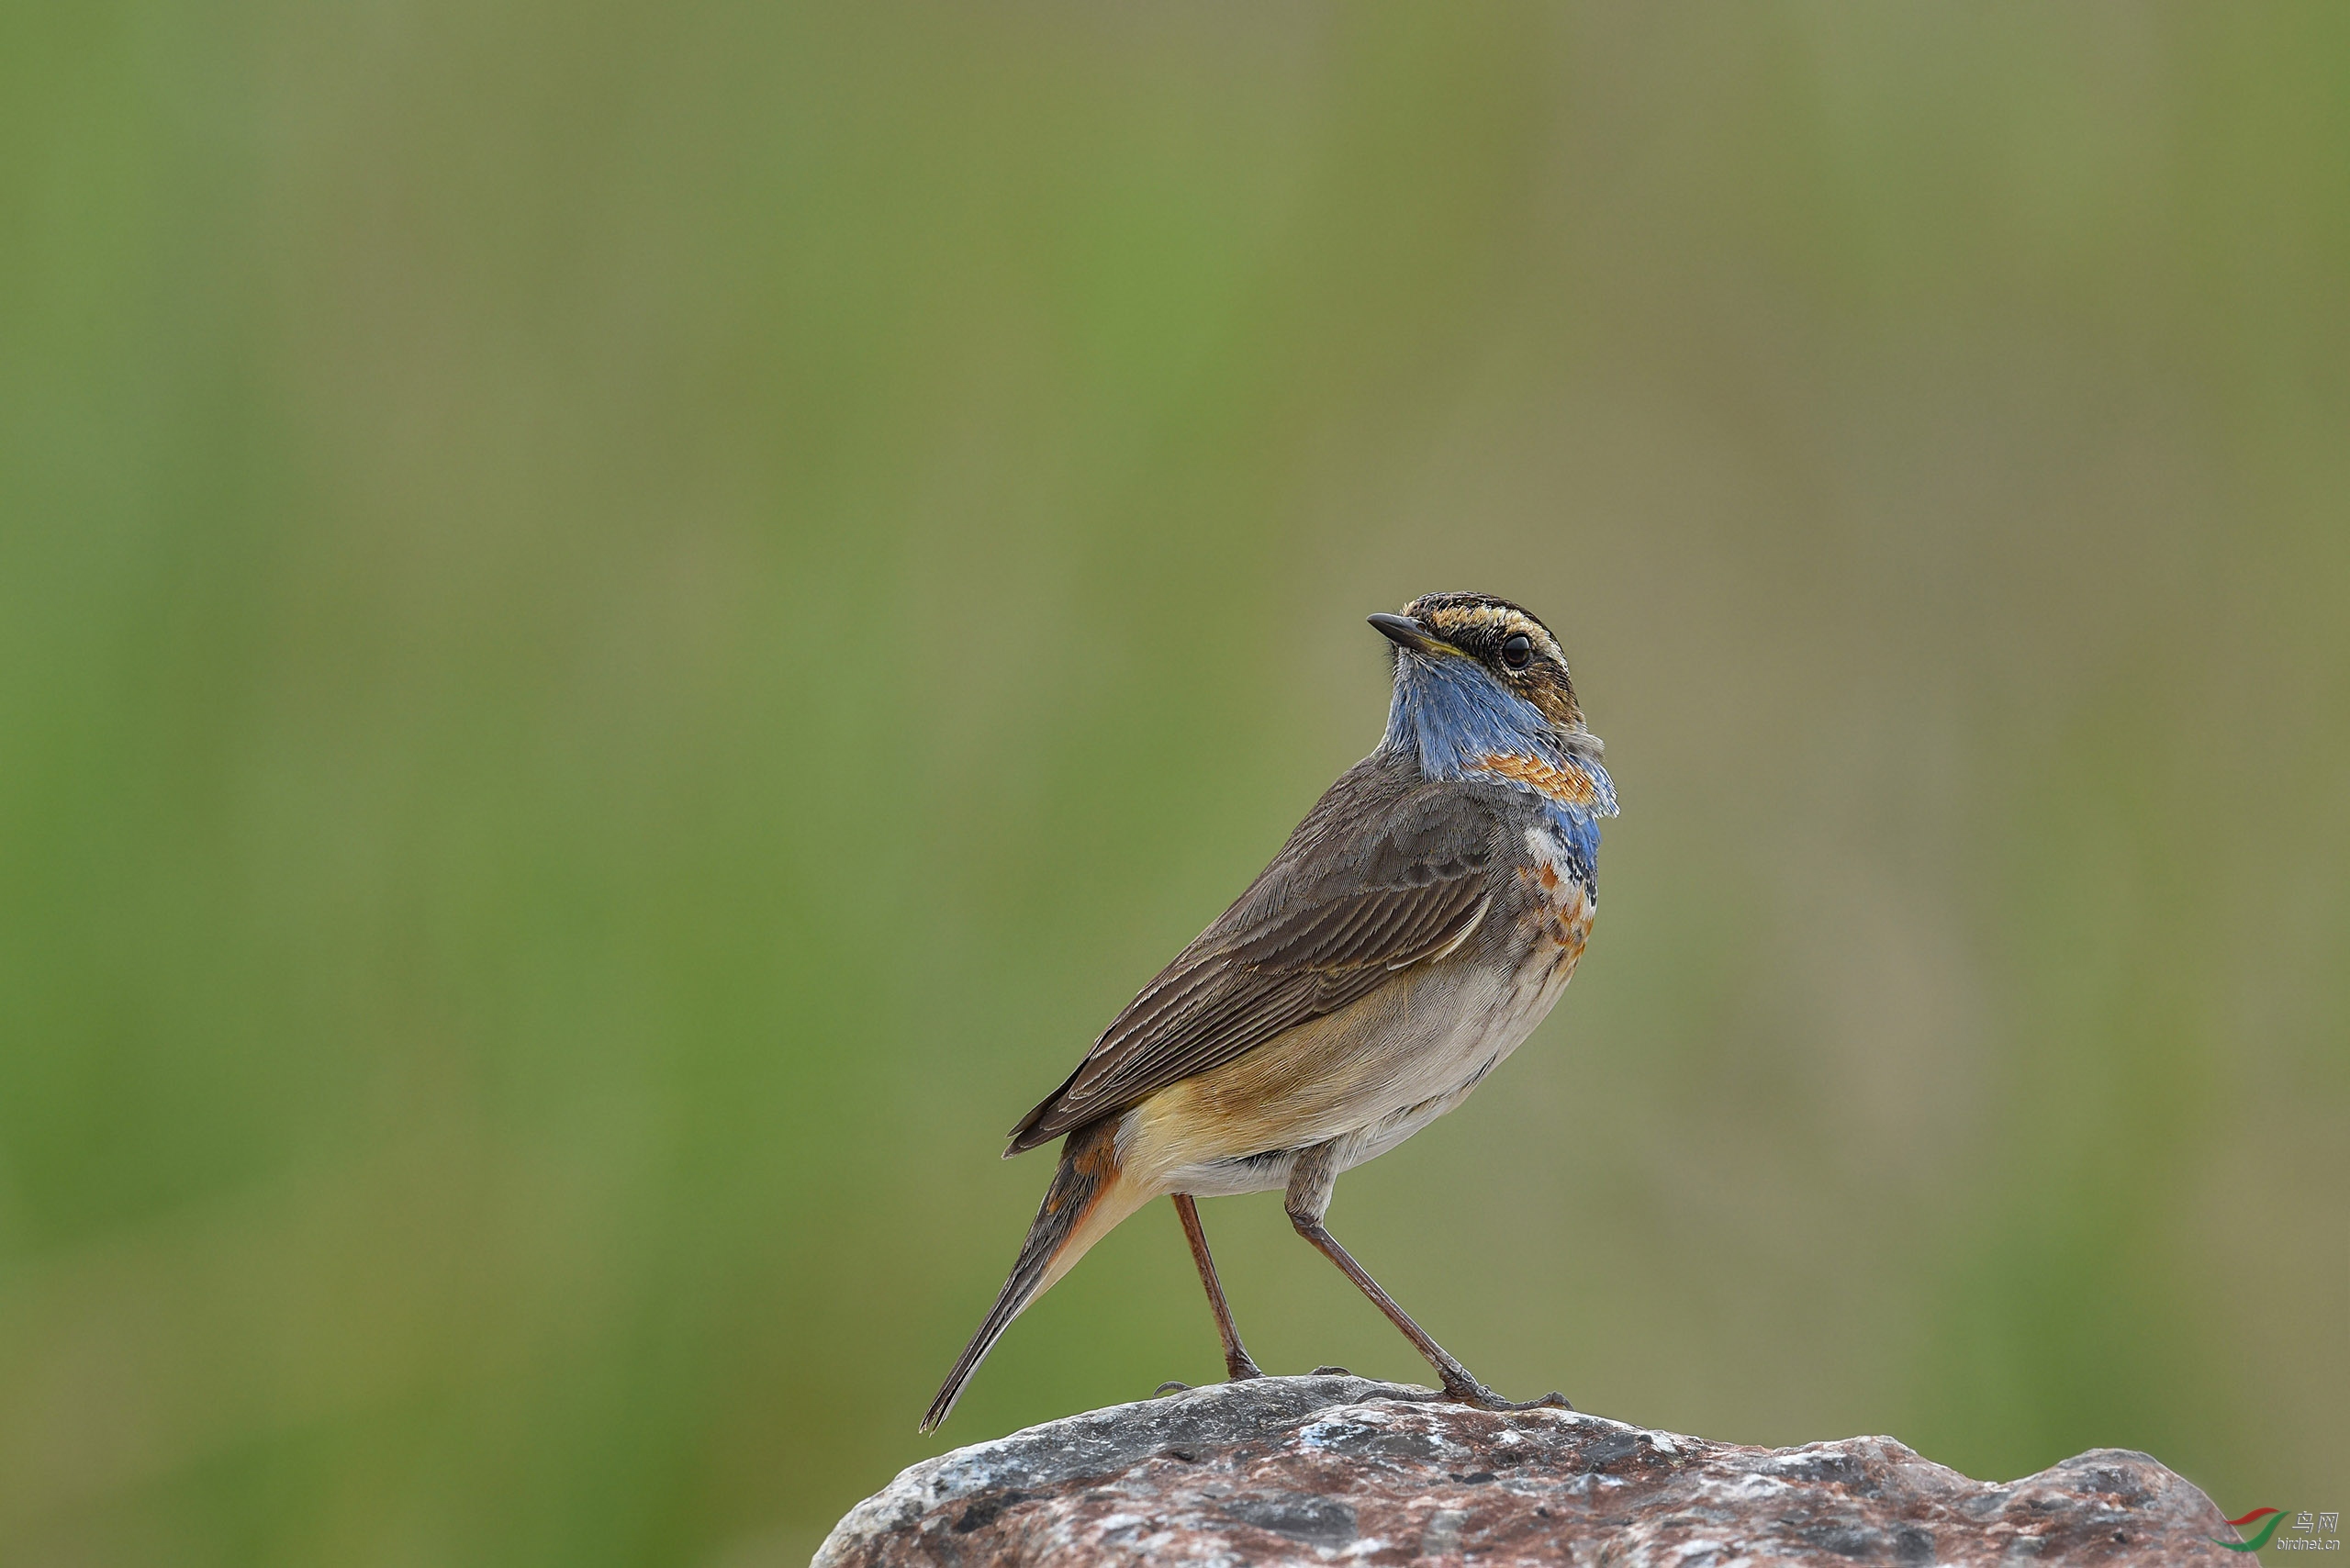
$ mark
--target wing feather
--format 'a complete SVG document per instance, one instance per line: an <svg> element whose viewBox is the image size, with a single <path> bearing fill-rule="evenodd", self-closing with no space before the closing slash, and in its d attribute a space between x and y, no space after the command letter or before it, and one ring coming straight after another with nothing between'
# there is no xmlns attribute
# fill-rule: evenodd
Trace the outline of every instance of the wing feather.
<svg viewBox="0 0 2350 1568"><path fill-rule="evenodd" d="M1342 792L1382 793L1360 767L1338 783L1248 892L1116 1016L1065 1085L1034 1109L1013 1134L1012 1152L1031 1148L1138 1103L1169 1085L1212 1070L1305 1022L1352 1004L1414 964L1450 954L1483 918L1493 898L1486 872L1501 834L1506 797L1474 785L1393 784L1348 822ZM1346 825L1330 832L1333 815Z"/></svg>

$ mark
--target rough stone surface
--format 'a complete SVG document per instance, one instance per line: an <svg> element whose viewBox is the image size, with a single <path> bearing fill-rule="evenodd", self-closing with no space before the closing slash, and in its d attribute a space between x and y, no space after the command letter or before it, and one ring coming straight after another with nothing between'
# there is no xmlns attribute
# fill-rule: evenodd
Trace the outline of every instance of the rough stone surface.
<svg viewBox="0 0 2350 1568"><path fill-rule="evenodd" d="M1217 1385L1056 1421L915 1464L843 1519L815 1555L815 1568L878 1568L897 1564L1410 1562L1651 1564L1700 1568L1771 1564L2242 1563L2209 1538L2236 1539L2204 1494L2143 1453L2098 1449L2009 1484L1979 1484L1878 1436L1775 1450L1713 1442L1554 1409L1497 1414L1437 1402L1428 1390L1345 1376L1310 1376Z"/></svg>

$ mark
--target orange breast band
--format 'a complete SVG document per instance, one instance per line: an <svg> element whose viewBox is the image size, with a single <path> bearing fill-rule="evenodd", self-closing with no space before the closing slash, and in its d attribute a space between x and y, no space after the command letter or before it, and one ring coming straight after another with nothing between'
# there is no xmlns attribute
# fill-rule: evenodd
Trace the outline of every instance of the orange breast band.
<svg viewBox="0 0 2350 1568"><path fill-rule="evenodd" d="M1523 754L1488 754L1479 759L1480 769L1524 784L1558 803L1590 808L1597 802L1597 793L1589 778L1577 769L1560 767L1539 758Z"/></svg>

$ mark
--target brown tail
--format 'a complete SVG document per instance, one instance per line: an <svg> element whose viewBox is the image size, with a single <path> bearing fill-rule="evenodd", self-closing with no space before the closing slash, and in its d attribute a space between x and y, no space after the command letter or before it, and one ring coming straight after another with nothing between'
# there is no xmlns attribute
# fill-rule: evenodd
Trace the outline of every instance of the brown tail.
<svg viewBox="0 0 2350 1568"><path fill-rule="evenodd" d="M1118 1117L1111 1116L1071 1133L1065 1141L1058 1169L1007 1281L927 1411L920 1428L924 1434L936 1428L948 1416L971 1375L1017 1315L1062 1274L1101 1237L1138 1205L1139 1198L1123 1192L1113 1139Z"/></svg>

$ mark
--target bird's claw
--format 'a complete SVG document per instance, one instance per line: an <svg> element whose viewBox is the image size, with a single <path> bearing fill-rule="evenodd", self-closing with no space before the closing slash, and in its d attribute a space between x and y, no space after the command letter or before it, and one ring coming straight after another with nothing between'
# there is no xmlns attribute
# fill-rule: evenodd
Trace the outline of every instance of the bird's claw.
<svg viewBox="0 0 2350 1568"><path fill-rule="evenodd" d="M1572 1411L1575 1408L1561 1393L1554 1391L1539 1398L1525 1401L1510 1401L1480 1383L1472 1380L1464 1383L1447 1383L1444 1391L1446 1399L1490 1411L1517 1411L1539 1408L1557 1408Z"/></svg>
<svg viewBox="0 0 2350 1568"><path fill-rule="evenodd" d="M1175 1380L1169 1380L1158 1385L1153 1392L1153 1396L1157 1397L1174 1392L1189 1391L1192 1385Z"/></svg>

